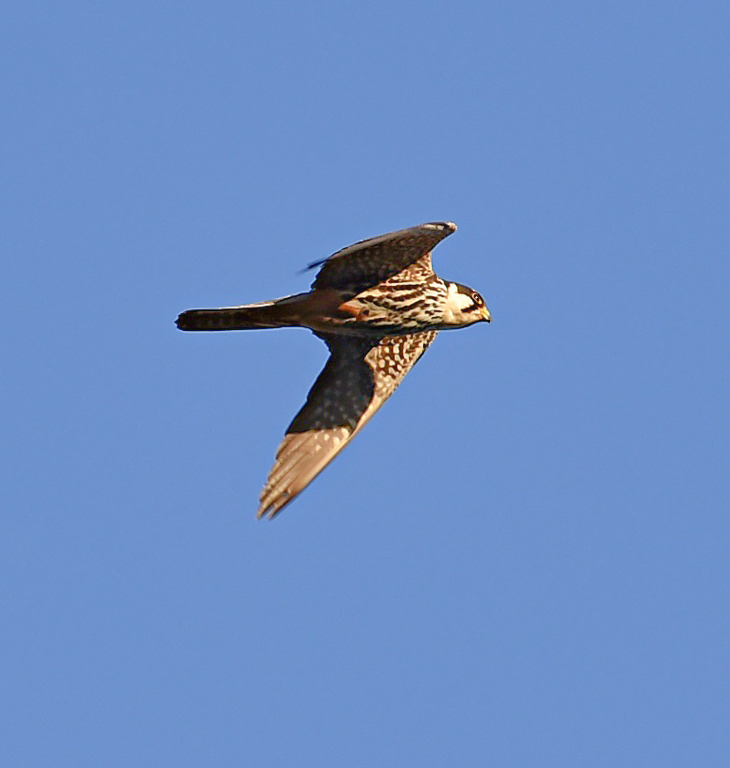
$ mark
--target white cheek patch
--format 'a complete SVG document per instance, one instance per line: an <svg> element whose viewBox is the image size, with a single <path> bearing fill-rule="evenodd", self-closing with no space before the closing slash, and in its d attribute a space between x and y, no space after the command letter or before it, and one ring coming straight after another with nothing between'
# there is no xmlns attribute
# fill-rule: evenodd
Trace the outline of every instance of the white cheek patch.
<svg viewBox="0 0 730 768"><path fill-rule="evenodd" d="M444 315L444 321L447 323L458 323L462 322L465 311L473 308L474 302L470 296L459 291L456 285L452 283L449 285Z"/></svg>
<svg viewBox="0 0 730 768"><path fill-rule="evenodd" d="M472 298L468 295L463 293L458 293L454 296L456 305L460 311L463 311L474 306L474 302Z"/></svg>

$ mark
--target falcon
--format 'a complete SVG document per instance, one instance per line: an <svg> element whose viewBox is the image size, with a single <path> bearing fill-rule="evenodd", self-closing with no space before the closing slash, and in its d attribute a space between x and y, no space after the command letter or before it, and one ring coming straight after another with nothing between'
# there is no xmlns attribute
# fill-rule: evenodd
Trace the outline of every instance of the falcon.
<svg viewBox="0 0 730 768"><path fill-rule="evenodd" d="M308 267L320 267L310 291L260 303L213 309L191 309L178 316L177 327L184 331L211 331L299 327L310 328L329 347L330 357L309 393L306 402L288 428L262 492L257 516L272 518L294 499L333 459L360 430L387 399L436 337L438 331L464 327L492 319L483 298L474 289L439 278L432 269L431 250L457 228L452 222L432 222L390 233L355 243Z"/></svg>

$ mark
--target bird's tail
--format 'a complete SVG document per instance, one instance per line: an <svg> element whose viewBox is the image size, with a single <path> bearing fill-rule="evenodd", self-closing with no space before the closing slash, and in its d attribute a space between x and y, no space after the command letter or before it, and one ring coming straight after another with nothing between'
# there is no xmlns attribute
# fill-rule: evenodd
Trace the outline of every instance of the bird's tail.
<svg viewBox="0 0 730 768"><path fill-rule="evenodd" d="M212 331L272 328L300 325L296 320L296 306L306 294L299 294L263 303L211 309L196 309L188 310L179 315L176 321L178 329L185 331Z"/></svg>

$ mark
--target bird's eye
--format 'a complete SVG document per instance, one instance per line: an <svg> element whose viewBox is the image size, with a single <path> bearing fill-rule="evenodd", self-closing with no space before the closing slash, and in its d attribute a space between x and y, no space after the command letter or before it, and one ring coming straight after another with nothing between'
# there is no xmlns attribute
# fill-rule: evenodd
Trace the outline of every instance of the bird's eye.
<svg viewBox="0 0 730 768"><path fill-rule="evenodd" d="M483 304L483 300L482 298L479 294L475 293L472 296L474 303L478 306L484 305Z"/></svg>

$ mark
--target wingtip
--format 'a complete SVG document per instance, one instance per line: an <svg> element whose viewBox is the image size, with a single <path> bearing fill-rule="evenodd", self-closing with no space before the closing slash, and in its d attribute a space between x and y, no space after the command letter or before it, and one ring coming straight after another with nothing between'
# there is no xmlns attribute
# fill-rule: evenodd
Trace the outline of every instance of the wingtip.
<svg viewBox="0 0 730 768"><path fill-rule="evenodd" d="M296 494L292 494L288 491L283 491L274 498L266 498L265 501L262 494L261 504L257 512L257 519L267 518L271 520L293 499Z"/></svg>
<svg viewBox="0 0 730 768"><path fill-rule="evenodd" d="M272 509L274 505L269 500L265 500L262 493L262 496L259 500L259 507L256 513L256 516L258 520L268 517L270 520L276 512Z"/></svg>
<svg viewBox="0 0 730 768"><path fill-rule="evenodd" d="M422 226L429 229L448 230L449 235L453 233L457 230L457 225L453 222L449 221L443 222L430 222L423 225Z"/></svg>

